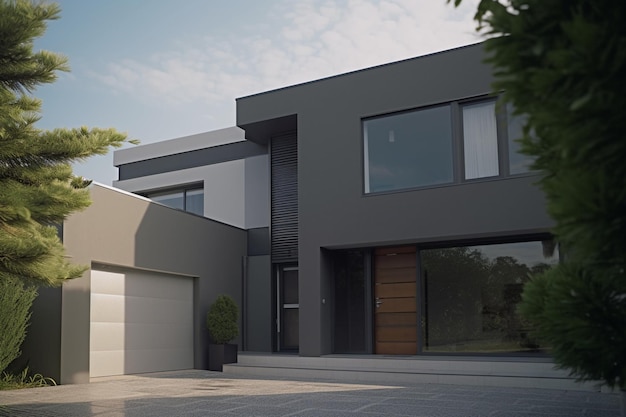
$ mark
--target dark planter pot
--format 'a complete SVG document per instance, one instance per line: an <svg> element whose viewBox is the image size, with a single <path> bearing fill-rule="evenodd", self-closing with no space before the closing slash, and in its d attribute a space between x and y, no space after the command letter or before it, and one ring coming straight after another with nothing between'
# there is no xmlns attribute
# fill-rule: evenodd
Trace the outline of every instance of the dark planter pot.
<svg viewBox="0 0 626 417"><path fill-rule="evenodd" d="M233 363L237 363L237 357L238 345L234 344L209 344L209 370L223 372L223 364Z"/></svg>

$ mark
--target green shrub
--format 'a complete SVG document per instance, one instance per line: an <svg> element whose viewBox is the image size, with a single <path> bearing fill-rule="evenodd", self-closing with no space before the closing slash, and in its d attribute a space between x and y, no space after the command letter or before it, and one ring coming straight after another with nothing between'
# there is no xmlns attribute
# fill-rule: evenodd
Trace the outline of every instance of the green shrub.
<svg viewBox="0 0 626 417"><path fill-rule="evenodd" d="M223 344L227 343L238 336L238 308L233 298L227 295L219 295L214 303L211 305L207 315L207 327L213 340L217 344Z"/></svg>
<svg viewBox="0 0 626 417"><path fill-rule="evenodd" d="M580 380L604 381L608 386L626 389L626 281L623 270L613 266L603 268L571 263L560 265L540 275L536 275L525 286L520 311L535 324L536 335L551 348L551 352L560 368L567 369Z"/></svg>
<svg viewBox="0 0 626 417"><path fill-rule="evenodd" d="M33 388L49 386L55 386L57 385L54 379L38 374L30 375L28 366L17 374L2 373L0 377L0 390L7 390L29 388Z"/></svg>
<svg viewBox="0 0 626 417"><path fill-rule="evenodd" d="M37 294L35 287L26 285L17 279L9 277L0 277L0 372L4 371L11 362L21 354L20 347L26 335L26 331L31 314L30 309Z"/></svg>

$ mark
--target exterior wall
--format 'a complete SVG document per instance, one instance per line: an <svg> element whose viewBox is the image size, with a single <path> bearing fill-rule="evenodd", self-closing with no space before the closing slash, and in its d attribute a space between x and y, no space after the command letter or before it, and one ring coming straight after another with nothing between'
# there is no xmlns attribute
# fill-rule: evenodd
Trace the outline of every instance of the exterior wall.
<svg viewBox="0 0 626 417"><path fill-rule="evenodd" d="M170 172L120 181L114 181L114 186L124 190L137 193L177 187L182 185L202 183L204 190L204 215L209 218L241 228L245 227L244 161L238 160L218 164Z"/></svg>
<svg viewBox="0 0 626 417"><path fill-rule="evenodd" d="M61 324L62 288L39 287L38 296L34 301L31 309L32 315L25 339L21 348L22 353L11 365L17 372L28 366L31 371L52 378L56 381L60 382Z"/></svg>
<svg viewBox="0 0 626 417"><path fill-rule="evenodd" d="M262 256L249 256L247 259L244 310L244 325L245 337L243 349L248 351L267 352L272 352L272 334L273 330L272 311L272 287L271 264L269 255Z"/></svg>
<svg viewBox="0 0 626 417"><path fill-rule="evenodd" d="M216 153L226 154L224 147L209 148L205 142L200 149L190 150L182 155L176 144L180 142L181 149L189 148L186 144L189 138L181 138L167 141L169 146L155 151L151 148L161 144L152 144L141 147L131 148L116 152L116 163L125 166L118 161L124 161L128 164L147 163L146 172L157 172L150 175L145 175L114 181L114 187L136 193L143 193L194 184L202 184L204 191L204 216L234 226L245 229L269 226L269 173L268 158L266 154L245 157L245 155L237 156L237 151L247 151L238 147L226 161L215 163L206 162L202 165L189 168L168 170L163 162L169 156L162 153L169 149L172 153L169 157L176 156L190 158L195 152ZM124 153L132 151L132 159ZM261 149L257 150L253 149L254 152L265 152ZM172 168L177 168L174 162Z"/></svg>
<svg viewBox="0 0 626 417"><path fill-rule="evenodd" d="M547 231L552 224L546 213L543 194L533 185L537 178L531 175L483 180L417 190L375 195L363 195L363 159L362 118L461 99L486 95L491 92L491 70L483 62L482 44L466 47L239 99L237 103L237 124L246 130L247 139L264 143L273 135L293 126L294 114L297 118L298 144L300 308L300 355L309 356L331 353L331 303L322 302L332 297L332 282L328 260L322 253L322 249L359 247L405 243L436 242L538 233Z"/></svg>
<svg viewBox="0 0 626 417"><path fill-rule="evenodd" d="M243 131L235 126L217 130L184 137L167 140L145 145L131 147L121 150L114 151L114 165L118 166L148 159L153 159L180 153L189 152L211 146L218 146L245 140Z"/></svg>
<svg viewBox="0 0 626 417"><path fill-rule="evenodd" d="M93 203L86 211L71 216L64 224L64 243L73 262L86 265L101 264L197 277L194 298L194 367L201 369L206 367L208 335L205 326L205 319L208 308L217 295L224 293L231 295L241 305L241 278L242 262L246 249L246 234L243 230L153 203L146 199L102 186L94 184L91 189ZM83 277L66 283L62 289L60 357L59 362L59 379L61 383L89 383L90 270ZM35 343L44 344L40 338Z"/></svg>
<svg viewBox="0 0 626 417"><path fill-rule="evenodd" d="M259 155L261 156L245 158L245 228L248 229L265 227L269 226L270 213L269 212L270 207L269 196L269 159L267 155Z"/></svg>

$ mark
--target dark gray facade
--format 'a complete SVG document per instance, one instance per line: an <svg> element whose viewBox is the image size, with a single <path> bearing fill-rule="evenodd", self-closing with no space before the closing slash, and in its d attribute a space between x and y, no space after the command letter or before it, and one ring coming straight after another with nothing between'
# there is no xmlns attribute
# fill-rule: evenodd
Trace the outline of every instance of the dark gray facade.
<svg viewBox="0 0 626 417"><path fill-rule="evenodd" d="M551 249L550 226L543 194L535 185L538 177L524 166L523 156L516 153L513 128L520 124L505 106L498 106L491 86L493 79L481 43L237 99L237 127L116 152L121 177L115 186L138 193L192 184L204 186L205 216L246 229L247 247L242 276L242 349L249 351L297 351L302 356L318 356L333 353L399 354L486 353L525 354L541 351L514 310L529 273L559 261ZM238 142L213 146L203 138L235 135Z"/></svg>
<svg viewBox="0 0 626 417"><path fill-rule="evenodd" d="M338 249L380 247L412 243L418 248L445 245L522 240L547 234L552 223L545 211L544 196L534 184L538 178L531 174L512 176L502 175L471 181L462 181L460 148L457 143L454 148L455 177L451 184L368 195L364 191L363 119L457 101L488 98L491 93L492 71L483 61L486 56L479 44L237 99L237 125L245 130L247 139L263 145L291 130L297 134L298 181L299 353L304 356L316 356L333 353L334 300L333 251Z"/></svg>

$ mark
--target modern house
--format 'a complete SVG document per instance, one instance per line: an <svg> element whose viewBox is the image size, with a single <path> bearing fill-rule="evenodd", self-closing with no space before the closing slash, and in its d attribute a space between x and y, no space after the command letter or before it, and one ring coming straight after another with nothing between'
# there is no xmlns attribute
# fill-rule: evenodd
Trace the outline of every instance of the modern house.
<svg viewBox="0 0 626 417"><path fill-rule="evenodd" d="M136 283L141 287L154 276L178 274L190 278L193 324L188 366L202 367L206 337L201 319L209 303L221 291L235 296L241 307L240 363L227 369L248 374L277 372L329 377L338 373L371 380L385 379L565 387L575 386L565 373L554 371L545 347L531 337L528 325L515 312L528 274L559 262L559 256L549 232L552 222L546 214L544 196L535 184L538 178L516 145L521 123L492 90L492 69L485 64L481 43L237 99L237 127L116 151L114 160L120 174L114 186L143 198L95 186L94 197L112 199L98 206L99 226L72 217L66 226L66 243L79 261L92 263L91 278L69 283L61 290L78 299L73 303L87 309L91 287L91 318L74 316L75 327L61 330L81 339L81 345L63 354L80 356L80 370L89 373L89 351L94 358L94 338L88 348L89 331L97 333L94 291L125 272L143 276ZM77 248L76 234L110 237L109 243Z"/></svg>

